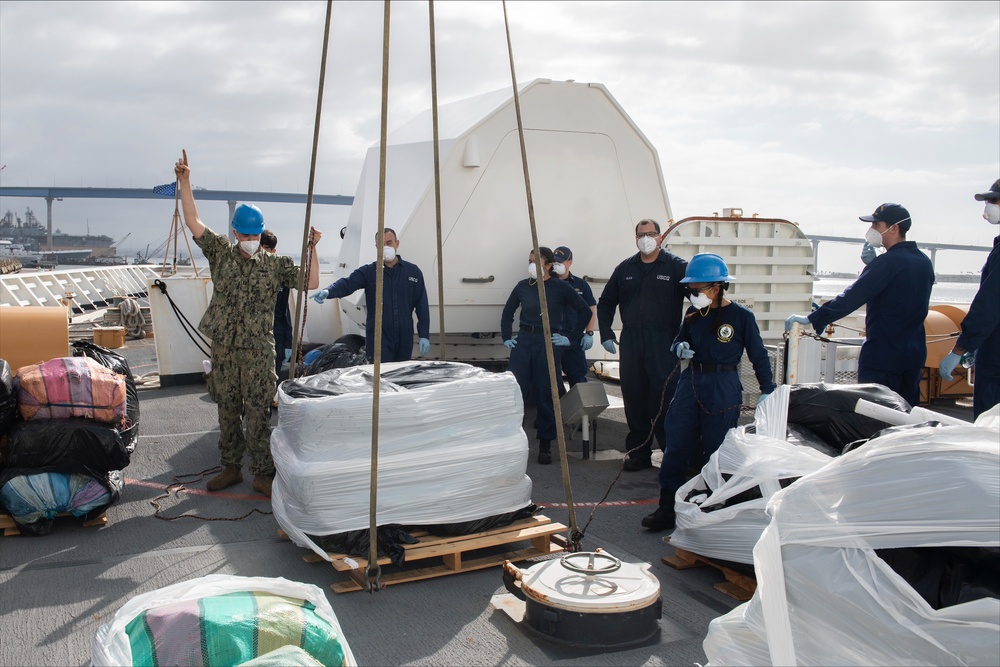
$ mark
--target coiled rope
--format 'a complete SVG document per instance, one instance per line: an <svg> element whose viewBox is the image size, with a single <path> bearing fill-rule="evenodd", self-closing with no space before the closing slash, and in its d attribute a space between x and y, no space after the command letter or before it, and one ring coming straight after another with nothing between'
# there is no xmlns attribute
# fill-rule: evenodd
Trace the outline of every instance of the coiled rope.
<svg viewBox="0 0 1000 667"><path fill-rule="evenodd" d="M119 303L120 311L120 318L121 324L125 329L128 336L133 339L143 339L146 337L145 326L145 321L139 304L136 298L132 297L127 297Z"/></svg>

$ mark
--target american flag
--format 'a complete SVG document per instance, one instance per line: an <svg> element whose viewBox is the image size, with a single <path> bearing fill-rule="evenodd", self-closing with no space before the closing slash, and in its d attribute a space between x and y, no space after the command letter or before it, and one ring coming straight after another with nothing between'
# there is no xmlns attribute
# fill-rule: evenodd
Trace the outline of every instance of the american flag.
<svg viewBox="0 0 1000 667"><path fill-rule="evenodd" d="M172 182L170 183L156 186L152 188L154 193L166 196L175 196L175 189L176 183Z"/></svg>

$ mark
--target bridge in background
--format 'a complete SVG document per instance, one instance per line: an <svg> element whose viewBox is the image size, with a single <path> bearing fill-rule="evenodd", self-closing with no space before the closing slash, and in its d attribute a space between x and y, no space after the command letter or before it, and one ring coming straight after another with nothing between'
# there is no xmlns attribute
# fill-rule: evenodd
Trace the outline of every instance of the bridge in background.
<svg viewBox="0 0 1000 667"><path fill-rule="evenodd" d="M47 207L48 250L52 250L53 211L53 202L69 198L138 199L157 199L161 200L174 198L173 194L168 195L158 194L151 189L127 188L53 187L31 187L1 186L0 197L36 197L45 199ZM218 190L194 189L195 200L228 201L230 219L239 202L307 203L307 194L292 193ZM312 200L314 204L350 206L353 202L353 196L313 194Z"/></svg>
<svg viewBox="0 0 1000 667"><path fill-rule="evenodd" d="M927 251L933 264L936 268L936 255L939 250L952 250L972 252L983 252L988 253L993 249L990 247L942 243L920 242L919 246L921 250ZM865 243L865 238L844 237L817 235L810 235L809 239L812 243L814 254L814 268L818 266L818 255L819 243L824 241L829 242L851 244L860 246Z"/></svg>

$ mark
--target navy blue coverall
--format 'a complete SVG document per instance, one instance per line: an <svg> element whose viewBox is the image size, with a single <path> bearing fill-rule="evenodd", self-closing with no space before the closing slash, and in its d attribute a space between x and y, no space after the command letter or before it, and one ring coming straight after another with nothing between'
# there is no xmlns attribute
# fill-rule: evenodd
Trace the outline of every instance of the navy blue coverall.
<svg viewBox="0 0 1000 667"><path fill-rule="evenodd" d="M738 366L745 349L754 369L762 394L771 393L775 388L770 362L753 313L741 305L732 303L721 308L711 309L703 316L703 312L691 307L674 342L687 341L695 355L681 375L664 421L666 446L659 474L661 498L673 501L673 497L686 480L687 466L700 441L706 459L719 448L727 432L737 425L743 398Z"/></svg>
<svg viewBox="0 0 1000 667"><path fill-rule="evenodd" d="M416 311L418 338L429 338L429 307L424 279L421 271L416 265L405 261L400 257L398 263L393 267L384 266L382 349L382 362L405 361L411 360L413 345L413 313ZM348 276L335 282L327 288L328 298L341 298L364 288L366 301L366 355L370 361L374 358L374 345L377 262L358 267Z"/></svg>
<svg viewBox="0 0 1000 667"><path fill-rule="evenodd" d="M511 339L514 313L520 307L519 326L515 347L510 352L509 370L515 375L525 401L533 390L537 414L535 425L538 440L549 442L556 439L556 428L554 408L551 396L551 390L537 282L533 279L526 279L517 283L504 306L501 317L501 334L504 341ZM579 341L585 328L592 316L590 308L571 286L556 277L552 277L544 282L550 325L555 333L559 333L558 326L565 316L576 315L576 323L567 337ZM553 346L557 379L561 374L561 358L565 347Z"/></svg>
<svg viewBox="0 0 1000 667"><path fill-rule="evenodd" d="M564 316L559 331L570 339L570 346L563 351L562 368L567 378L570 387L582 382L587 382L586 376L588 369L585 352L580 345L580 337L574 339L571 334L576 324L576 311L568 311ZM563 281L573 287L589 307L595 306L596 302L591 288L583 278L571 274Z"/></svg>
<svg viewBox="0 0 1000 667"><path fill-rule="evenodd" d="M678 361L670 349L670 343L677 334L680 326L686 289L680 281L686 275L687 261L661 249L655 262L645 264L638 252L617 266L598 301L597 312L601 341L615 340L612 328L616 307L620 312L622 327L619 353L622 396L629 432L626 438L626 450L633 450L647 440L652 428L661 449L665 446L662 422L652 423L659 412L663 387ZM635 460L649 462L652 449L648 446L630 455ZM669 402L677 382L676 374L667 387L665 401Z"/></svg>
<svg viewBox="0 0 1000 667"><path fill-rule="evenodd" d="M975 353L973 405L975 418L1000 402L1000 236L998 236L982 270L980 287L961 326L962 332L955 346Z"/></svg>
<svg viewBox="0 0 1000 667"><path fill-rule="evenodd" d="M281 370L284 360L286 349L290 349L292 345L293 331L289 305L290 288L284 287L277 293L274 315L274 323L273 327L275 340L275 366L276 374L281 380Z"/></svg>
<svg viewBox="0 0 1000 667"><path fill-rule="evenodd" d="M919 384L927 353L924 323L927 316L930 296L935 277L930 259L919 250L913 241L904 241L894 245L867 265L857 280L841 294L811 313L808 318L818 333L827 326L867 304L865 323L866 339L858 356L858 382L881 384L896 392L912 405L918 405L920 396Z"/></svg>

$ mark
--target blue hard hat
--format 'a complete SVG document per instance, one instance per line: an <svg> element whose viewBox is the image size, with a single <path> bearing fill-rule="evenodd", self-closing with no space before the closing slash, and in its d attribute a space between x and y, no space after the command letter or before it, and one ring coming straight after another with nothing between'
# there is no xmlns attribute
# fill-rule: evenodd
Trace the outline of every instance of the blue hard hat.
<svg viewBox="0 0 1000 667"><path fill-rule="evenodd" d="M237 232L244 235L258 235L262 233L264 229L264 218L262 212L255 205L249 204L241 204L235 210L231 224L233 229Z"/></svg>
<svg viewBox="0 0 1000 667"><path fill-rule="evenodd" d="M703 283L726 282L734 280L733 276L729 275L728 268L724 260L719 255L710 253L701 253L695 255L688 264L685 276L680 283Z"/></svg>

